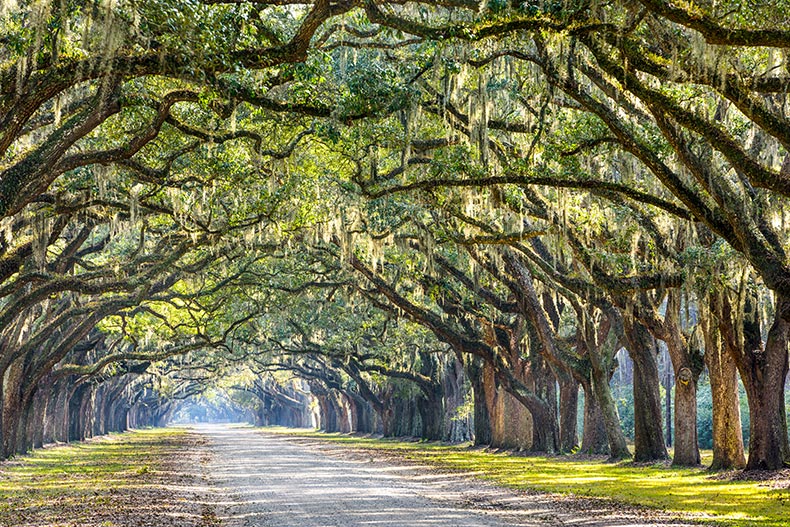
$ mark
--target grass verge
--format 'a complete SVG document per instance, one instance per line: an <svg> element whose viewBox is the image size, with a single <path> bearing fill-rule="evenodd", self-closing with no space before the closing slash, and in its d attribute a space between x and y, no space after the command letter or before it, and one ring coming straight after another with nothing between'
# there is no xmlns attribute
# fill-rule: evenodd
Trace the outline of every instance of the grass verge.
<svg viewBox="0 0 790 527"><path fill-rule="evenodd" d="M399 441L278 428L266 428L270 432L319 440L356 448L379 450L400 458L448 470L460 470L510 488L609 499L619 504L663 510L683 517L730 527L787 527L790 513L790 482L786 476L762 481L735 480L722 474L713 474L703 469L682 469L656 465L638 466L628 463L613 464L595 460L566 457L527 456L492 452L461 445L450 446L433 443Z"/></svg>
<svg viewBox="0 0 790 527"><path fill-rule="evenodd" d="M199 469L200 463L200 439L183 429L149 429L109 435L85 442L42 449L0 464L0 526L7 527L108 527L134 525L200 525L201 507L195 493L200 483Z"/></svg>

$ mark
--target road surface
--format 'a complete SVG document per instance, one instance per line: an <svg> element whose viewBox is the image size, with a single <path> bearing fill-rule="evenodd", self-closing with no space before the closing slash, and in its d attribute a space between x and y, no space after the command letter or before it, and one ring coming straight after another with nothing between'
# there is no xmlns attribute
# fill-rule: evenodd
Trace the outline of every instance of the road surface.
<svg viewBox="0 0 790 527"><path fill-rule="evenodd" d="M627 511L592 501L582 502L554 496L525 494L507 490L458 474L441 474L408 464L371 458L369 454L351 451L343 447L279 436L250 428L216 425L199 426L196 431L208 438L211 455L206 471L213 486L216 518L225 527L500 527L515 525L534 527L570 525L586 527L622 526L637 527L669 524L669 518L661 514Z"/></svg>

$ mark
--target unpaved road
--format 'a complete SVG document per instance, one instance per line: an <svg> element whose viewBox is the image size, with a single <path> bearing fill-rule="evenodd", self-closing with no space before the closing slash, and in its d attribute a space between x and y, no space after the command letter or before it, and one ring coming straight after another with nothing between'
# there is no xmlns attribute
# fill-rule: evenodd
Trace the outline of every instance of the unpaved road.
<svg viewBox="0 0 790 527"><path fill-rule="evenodd" d="M216 516L224 527L502 527L513 525L536 527L571 525L589 527L619 526L640 527L671 524L671 518L660 513L619 509L600 502L510 491L462 475L442 473L390 460L385 460L337 446L277 436L249 428L213 425L196 427L195 431L208 439L212 458L206 468L215 490Z"/></svg>

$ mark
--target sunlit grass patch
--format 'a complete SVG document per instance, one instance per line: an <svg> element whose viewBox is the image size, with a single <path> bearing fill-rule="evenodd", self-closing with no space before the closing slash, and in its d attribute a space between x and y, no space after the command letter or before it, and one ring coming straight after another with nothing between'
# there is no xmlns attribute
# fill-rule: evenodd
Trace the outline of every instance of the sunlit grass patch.
<svg viewBox="0 0 790 527"><path fill-rule="evenodd" d="M112 435L85 442L42 449L0 464L0 526L34 525L39 526L73 525L77 522L94 521L98 508L113 508L120 493L133 493L145 485L145 478L158 467L161 460L174 451L175 445L187 432L183 429L150 429Z"/></svg>
<svg viewBox="0 0 790 527"><path fill-rule="evenodd" d="M697 519L727 526L782 527L790 525L790 489L776 487L776 481L731 481L715 477L703 468L677 468L662 466L638 466L628 463L611 464L603 461L568 457L527 456L491 452L463 445L450 446L433 443L399 441L275 428L266 428L271 432L312 438L352 447L385 450L407 459L445 469L460 470L511 488L610 499L620 503L664 510ZM709 462L711 453L705 452L702 461Z"/></svg>

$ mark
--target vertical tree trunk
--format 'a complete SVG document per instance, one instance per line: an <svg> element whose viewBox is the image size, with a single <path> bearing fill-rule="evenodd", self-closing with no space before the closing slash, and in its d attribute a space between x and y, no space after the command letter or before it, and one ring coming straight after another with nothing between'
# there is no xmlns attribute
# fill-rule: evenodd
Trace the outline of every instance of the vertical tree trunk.
<svg viewBox="0 0 790 527"><path fill-rule="evenodd" d="M595 400L598 404L603 420L609 447L610 461L614 461L631 458L631 454L628 448L626 440L621 428L620 421L616 406L609 384L609 376L608 372L602 369L600 361L594 359L592 369L592 385L595 395Z"/></svg>
<svg viewBox="0 0 790 527"><path fill-rule="evenodd" d="M665 443L667 447L673 446L673 402L672 389L674 385L674 373L670 355L667 346L663 346L661 350L660 354L664 369L661 379L661 385L664 389L664 414L665 436Z"/></svg>
<svg viewBox="0 0 790 527"><path fill-rule="evenodd" d="M582 383L582 387L584 391L584 412L582 441L580 452L587 454L609 454L609 443L607 437L606 427L602 411L592 387L592 382Z"/></svg>
<svg viewBox="0 0 790 527"><path fill-rule="evenodd" d="M379 413L379 417L381 422L382 432L383 437L392 437L395 435L396 425L396 419L395 412L393 408L387 405Z"/></svg>
<svg viewBox="0 0 790 527"><path fill-rule="evenodd" d="M22 368L21 361L17 360L16 362L8 366L3 379L1 379L3 400L0 401L2 414L3 424L2 450L0 458L6 459L14 455L17 450L17 443L20 425L22 417L23 409L21 405L21 392Z"/></svg>
<svg viewBox="0 0 790 527"><path fill-rule="evenodd" d="M421 438L428 440L442 440L444 435L444 405L440 386L437 386L434 394L430 397L424 394L418 401L418 409L422 424L422 431Z"/></svg>
<svg viewBox="0 0 790 527"><path fill-rule="evenodd" d="M651 461L668 459L668 454L664 442L662 425L661 402L658 388L659 384L659 377L653 338L642 324L636 321L626 320L624 326L626 338L628 342L628 350L634 364L633 396L634 400L634 446L635 450L634 457L635 461Z"/></svg>
<svg viewBox="0 0 790 527"><path fill-rule="evenodd" d="M44 424L42 442L49 443L57 441L58 431L62 423L63 415L63 410L60 404L61 400L63 379L53 381L49 389L49 399L46 408L46 415L44 419Z"/></svg>
<svg viewBox="0 0 790 527"><path fill-rule="evenodd" d="M5 395L4 391L5 379L5 370L0 367L0 462L7 458L5 449L6 439L6 426L5 421L6 417L5 412Z"/></svg>
<svg viewBox="0 0 790 527"><path fill-rule="evenodd" d="M70 394L70 383L64 379L61 379L58 384L58 393L56 406L58 415L58 421L56 425L53 429L53 440L60 442L68 442L69 424L69 407L68 403Z"/></svg>
<svg viewBox="0 0 790 527"><path fill-rule="evenodd" d="M491 423L492 435L491 446L498 448L528 450L536 452L556 452L558 448L558 429L556 417L546 403L532 393L528 395L519 393L516 383L522 381L516 377L514 372L497 372L493 365L486 364L484 370L486 396Z"/></svg>
<svg viewBox="0 0 790 527"><path fill-rule="evenodd" d="M332 395L332 403L334 404L337 417L338 431L342 433L349 433L352 431L347 407L345 403L346 396L340 392L334 392Z"/></svg>
<svg viewBox="0 0 790 527"><path fill-rule="evenodd" d="M430 384L420 384L420 394L416 400L417 410L420 416L421 424L421 438L429 440L442 440L445 433L444 426L444 416L445 412L443 384L440 380L441 365L434 354L420 352L420 374L426 378L432 380Z"/></svg>
<svg viewBox="0 0 790 527"><path fill-rule="evenodd" d="M32 444L33 448L40 448L44 445L45 425L49 418L49 404L52 397L52 378L45 378L45 381L41 383L41 386L36 396L35 409L33 413L32 426Z"/></svg>
<svg viewBox="0 0 790 527"><path fill-rule="evenodd" d="M19 454L24 454L29 452L33 448L30 425L33 420L34 405L32 400L22 403L20 413L21 417L18 424L18 430L16 434L16 439L15 452Z"/></svg>
<svg viewBox="0 0 790 527"><path fill-rule="evenodd" d="M444 372L442 380L445 397L444 425L444 435L443 440L453 442L460 442L472 439L471 420L466 414L459 414L459 409L461 409L469 396L468 391L470 387L467 383L463 365L455 356L446 358Z"/></svg>
<svg viewBox="0 0 790 527"><path fill-rule="evenodd" d="M534 347L530 350L529 371L534 383L534 392L543 404L534 404L527 407L531 413L532 423L532 451L554 453L561 451L560 440L560 428L558 419L557 380L551 368L538 350L540 346L537 338L534 338Z"/></svg>
<svg viewBox="0 0 790 527"><path fill-rule="evenodd" d="M95 411L96 389L94 385L89 385L88 389L85 393L79 411L80 420L82 425L80 432L79 440L83 440L94 436L93 431L95 423Z"/></svg>
<svg viewBox="0 0 790 527"><path fill-rule="evenodd" d="M675 442L673 466L698 466L701 460L698 443L697 418L697 384L703 368L701 359L697 360L698 354L691 349L681 329L680 316L682 302L680 291L674 290L668 294L666 312L663 323L660 327L662 340L666 343L668 352L671 358L675 380L675 406L674 410Z"/></svg>
<svg viewBox="0 0 790 527"><path fill-rule="evenodd" d="M349 407L350 422L351 432L360 432L359 411L359 407L360 405L358 400L356 394L349 394L347 399Z"/></svg>
<svg viewBox="0 0 790 527"><path fill-rule="evenodd" d="M357 402L357 414L358 432L370 434L375 432L374 427L373 409L367 401L362 400Z"/></svg>
<svg viewBox="0 0 790 527"><path fill-rule="evenodd" d="M106 384L100 384L94 388L93 394L93 402L92 407L89 412L91 419L90 433L89 437L94 437L106 434L106 424L105 424L107 413L108 399L107 395L108 391Z"/></svg>
<svg viewBox="0 0 790 527"><path fill-rule="evenodd" d="M559 379L560 391L559 395L560 431L560 447L563 452L572 452L578 445L577 421L578 415L578 402L579 386L578 382L569 375L564 375Z"/></svg>
<svg viewBox="0 0 790 527"><path fill-rule="evenodd" d="M593 327L589 317L584 318L577 334L577 348L582 355L586 354L590 362L590 385L584 386L587 394L585 409L590 415L585 417L595 418L596 408L587 404L595 404L602 420L608 446L609 460L614 461L632 458L621 425L614 398L611 391L610 382L614 359L622 331L621 317L618 312L610 312L599 327ZM591 440L586 448L591 448L596 443Z"/></svg>
<svg viewBox="0 0 790 527"><path fill-rule="evenodd" d="M473 417L474 437L474 445L489 445L492 441L492 425L486 399L485 379L483 373L483 359L476 357L470 357L466 362L467 372L473 391L473 397L474 413Z"/></svg>
<svg viewBox="0 0 790 527"><path fill-rule="evenodd" d="M688 367L683 367L676 373L675 394L675 449L673 459L673 466L698 466L701 461L698 443L698 435L696 423L697 419L697 383L698 379Z"/></svg>
<svg viewBox="0 0 790 527"><path fill-rule="evenodd" d="M663 384L665 391L665 412L666 434L666 445L670 447L673 443L673 437L672 400L673 374L671 365L667 363Z"/></svg>
<svg viewBox="0 0 790 527"><path fill-rule="evenodd" d="M788 442L784 396L788 367L788 339L790 335L790 299L777 295L775 316L763 350L755 341L753 349L744 349L741 373L748 400L751 418L750 423L749 455L746 469L754 470L775 470L787 466L790 461L790 449Z"/></svg>
<svg viewBox="0 0 790 527"><path fill-rule="evenodd" d="M321 410L322 424L321 429L325 432L330 433L338 431L337 418L335 411L334 405L332 404L328 395L319 396Z"/></svg>
<svg viewBox="0 0 790 527"><path fill-rule="evenodd" d="M727 295L723 294L718 298L714 298L721 313L720 329L728 352L734 359L745 388L750 412L750 429L749 452L746 468L750 470L776 470L788 465L790 459L785 412L784 391L788 368L788 339L790 335L790 299L777 294L774 320L763 348L759 318L756 307L759 302L747 294L742 314L735 313ZM740 340L733 328L740 322L743 336Z"/></svg>
<svg viewBox="0 0 790 527"><path fill-rule="evenodd" d="M558 427L557 420L552 408L547 406L543 408L533 408L531 412L532 422L532 441L531 452L556 454L559 446Z"/></svg>

